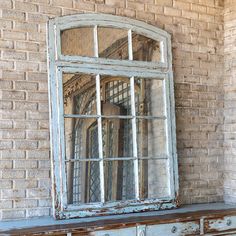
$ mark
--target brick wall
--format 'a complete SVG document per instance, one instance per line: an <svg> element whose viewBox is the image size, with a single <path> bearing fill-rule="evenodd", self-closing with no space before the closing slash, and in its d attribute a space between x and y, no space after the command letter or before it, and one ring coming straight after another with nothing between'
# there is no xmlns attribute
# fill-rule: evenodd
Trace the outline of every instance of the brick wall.
<svg viewBox="0 0 236 236"><path fill-rule="evenodd" d="M225 123L224 127L225 137L225 151L224 155L225 161L225 182L224 186L225 194L225 202L236 203L236 151L236 137L235 133L236 121L236 95L235 91L236 87L236 63L235 65L236 57L236 2L232 0L225 0L225 31L224 35L225 41L225 79L224 83L225 95Z"/></svg>
<svg viewBox="0 0 236 236"><path fill-rule="evenodd" d="M48 113L47 84L46 49L46 23L49 18L57 16L85 12L100 12L120 15L142 20L159 27L171 33L173 37L173 55L176 107L177 129L180 181L180 199L182 203L194 203L218 201L223 200L223 76L223 5L221 0L83 0L0 0L0 52L0 139L0 219L15 219L29 217L49 215L51 203L50 194L50 175Z"/></svg>

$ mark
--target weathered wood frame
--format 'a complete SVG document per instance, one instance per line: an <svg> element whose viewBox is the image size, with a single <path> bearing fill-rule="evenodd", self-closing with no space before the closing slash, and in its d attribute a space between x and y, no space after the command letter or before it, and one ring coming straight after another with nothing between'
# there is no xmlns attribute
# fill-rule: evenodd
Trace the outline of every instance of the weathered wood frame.
<svg viewBox="0 0 236 236"><path fill-rule="evenodd" d="M103 14L79 14L75 15L59 17L49 21L48 26L48 54L49 82L50 120L52 164L53 208L53 214L56 219L62 219L100 215L114 214L175 208L178 204L178 175L176 150L175 119L174 97L171 46L171 37L167 32L142 22L128 18ZM143 77L143 79L154 78L158 78L164 80L164 87L165 104L166 134L168 138L168 153L169 183L170 197L163 199L152 199L140 200L139 198L137 166L138 166L136 141L134 141L134 159L136 186L136 200L131 200L122 202L104 203L104 193L101 194L102 202L97 204L87 204L76 206L67 204L67 194L65 164L64 129L64 118L83 118L83 115L64 115L63 110L63 99L62 72L73 73L91 73L96 74L96 84L97 94L100 94L100 75L123 76L130 77L131 93L131 99L134 105L134 76ZM94 36L97 37L97 26L115 27L120 28L127 29L129 46L129 60L119 60L98 58L98 47L97 40L95 40L95 57L86 57L62 55L60 35L61 31L82 26L90 26L94 27ZM160 62L152 62L132 61L132 32L140 34L160 42L161 58ZM89 117L98 119L98 127L101 131L101 121L102 117L101 110L98 109L97 114ZM135 131L136 124L135 108L133 104L131 117L133 130ZM101 175L103 172L103 162L101 161L100 169ZM104 177L101 177L101 186L104 186ZM132 140L136 140L136 134L134 131ZM103 159L101 149L99 159ZM98 99L97 108L101 107ZM155 117L162 119L164 117ZM125 118L121 116L117 118ZM152 119L153 117L146 117Z"/></svg>

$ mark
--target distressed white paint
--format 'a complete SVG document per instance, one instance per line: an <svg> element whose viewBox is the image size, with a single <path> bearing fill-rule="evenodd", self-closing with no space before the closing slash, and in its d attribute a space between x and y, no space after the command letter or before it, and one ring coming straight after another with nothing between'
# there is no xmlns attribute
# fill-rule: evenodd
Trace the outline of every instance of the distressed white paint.
<svg viewBox="0 0 236 236"><path fill-rule="evenodd" d="M175 236L190 235L199 235L200 230L200 226L198 222L192 221L189 222L171 223L166 224L152 225L148 225L146 228L146 235L144 236L152 236L157 235L166 236L170 236L177 235Z"/></svg>
<svg viewBox="0 0 236 236"><path fill-rule="evenodd" d="M49 68L50 72L49 78L50 92L50 109L51 131L51 145L53 158L53 190L55 217L59 219L110 214L118 214L148 210L170 209L176 206L176 198L178 194L178 179L175 132L175 114L174 105L173 82L171 46L170 36L167 32L142 22L123 17L113 16L102 14L80 14L69 16L59 17L50 21L48 29L48 44L49 48L48 53ZM99 134L99 150L101 189L101 203L81 205L77 206L73 205L67 205L66 183L65 172L64 121L65 117L75 117L78 115L63 115L62 85L61 76L62 71L73 73L92 73L97 75L96 78L97 100L97 114ZM133 134L133 152L134 168L136 189L136 200L122 202L104 203L103 157L101 139L101 119L102 121L100 98L100 75L123 76L130 77L131 91L132 122ZM169 171L170 181L169 186L171 194L171 198L139 200L139 188L137 149L136 124L134 92L134 76L145 78L158 78L165 81L165 90L163 91L166 98L165 102L166 110L165 116L156 118L166 120L168 143L168 151ZM97 26L107 26L120 28L124 28L128 30L129 50L129 60L118 60L98 58ZM94 57L91 58L87 57L62 55L60 36L61 30L84 26L94 26ZM161 62L148 62L132 61L132 32L140 34L160 42L161 52ZM155 117L149 117L150 120Z"/></svg>

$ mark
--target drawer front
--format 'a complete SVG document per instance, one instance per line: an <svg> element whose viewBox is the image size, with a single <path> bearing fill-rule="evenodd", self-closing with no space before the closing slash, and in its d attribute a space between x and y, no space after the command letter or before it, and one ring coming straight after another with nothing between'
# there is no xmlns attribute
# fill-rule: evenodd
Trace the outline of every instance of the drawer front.
<svg viewBox="0 0 236 236"><path fill-rule="evenodd" d="M191 222L185 222L173 223L156 225L148 226L147 224L146 231L146 236L170 236L193 235L198 235L200 232L200 225L198 221L195 221Z"/></svg>
<svg viewBox="0 0 236 236"><path fill-rule="evenodd" d="M206 233L217 232L227 231L232 230L236 230L236 216L224 216L226 217L211 219L205 219L204 225L204 229Z"/></svg>
<svg viewBox="0 0 236 236"><path fill-rule="evenodd" d="M131 227L129 228L117 229L111 230L107 230L97 231L92 234L94 236L136 236L136 227Z"/></svg>

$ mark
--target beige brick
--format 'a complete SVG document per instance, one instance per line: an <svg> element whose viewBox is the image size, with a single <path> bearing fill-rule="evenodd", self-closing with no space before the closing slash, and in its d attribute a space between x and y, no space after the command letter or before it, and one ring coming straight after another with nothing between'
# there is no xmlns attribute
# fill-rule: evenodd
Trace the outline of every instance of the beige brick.
<svg viewBox="0 0 236 236"><path fill-rule="evenodd" d="M28 189L27 192L27 197L33 198L48 197L50 196L50 191L47 189Z"/></svg>
<svg viewBox="0 0 236 236"><path fill-rule="evenodd" d="M31 150L33 151L28 151L27 154L27 158L31 159L40 160L49 159L49 151L33 150L35 151Z"/></svg>
<svg viewBox="0 0 236 236"><path fill-rule="evenodd" d="M13 42L14 41L4 40L0 40L0 48L7 49L12 49L14 45Z"/></svg>
<svg viewBox="0 0 236 236"><path fill-rule="evenodd" d="M35 4L30 3L30 0L29 2L15 1L15 9L18 10L24 11L27 12L36 12L38 10L38 6Z"/></svg>
<svg viewBox="0 0 236 236"><path fill-rule="evenodd" d="M94 11L95 9L95 5L94 3L86 2L78 1L80 0L75 0L74 5L75 8L82 11ZM121 1L122 3L122 0Z"/></svg>
<svg viewBox="0 0 236 236"><path fill-rule="evenodd" d="M39 50L39 44L35 43L32 43L27 41L23 42L25 41L16 41L15 48L16 46L16 50L31 51L35 51L35 52Z"/></svg>
<svg viewBox="0 0 236 236"><path fill-rule="evenodd" d="M28 113L27 111L27 116L29 120L48 120L49 118L48 112L39 112L29 111Z"/></svg>
<svg viewBox="0 0 236 236"><path fill-rule="evenodd" d="M13 23L11 20L8 20L0 19L0 27L5 30L9 30L12 29Z"/></svg>
<svg viewBox="0 0 236 236"><path fill-rule="evenodd" d="M15 160L14 163L14 168L19 169L36 169L38 165L36 160Z"/></svg>
<svg viewBox="0 0 236 236"><path fill-rule="evenodd" d="M3 9L2 13L2 17L8 19L17 20L24 21L26 16L27 15L23 12L12 10Z"/></svg>
<svg viewBox="0 0 236 236"><path fill-rule="evenodd" d="M54 6L59 6L71 8L73 7L73 1L71 0L52 0L53 7Z"/></svg>
<svg viewBox="0 0 236 236"><path fill-rule="evenodd" d="M26 58L26 53L24 52L14 51L6 50L8 51L3 51L3 59L16 60L25 60Z"/></svg>
<svg viewBox="0 0 236 236"><path fill-rule="evenodd" d="M6 130L2 131L2 137L5 139L13 139L11 140L20 139L24 139L25 137L26 136L24 131L9 130Z"/></svg>
<svg viewBox="0 0 236 236"><path fill-rule="evenodd" d="M25 92L21 91L10 91L4 90L2 93L2 98L5 100L25 100L26 94L25 96Z"/></svg>
<svg viewBox="0 0 236 236"><path fill-rule="evenodd" d="M2 78L5 80L23 80L25 79L25 75L24 72L9 71L5 70L2 72Z"/></svg>
<svg viewBox="0 0 236 236"><path fill-rule="evenodd" d="M25 150L32 150L36 149L38 145L37 141L28 140L24 140L22 141L16 141L15 140L14 145L16 149Z"/></svg>
<svg viewBox="0 0 236 236"><path fill-rule="evenodd" d="M125 7L125 1L123 0L105 0L105 4L110 5L116 7ZM77 1L79 0L75 0Z"/></svg>
<svg viewBox="0 0 236 236"><path fill-rule="evenodd" d="M48 131L27 131L27 138L31 140L49 140L49 135Z"/></svg>
<svg viewBox="0 0 236 236"><path fill-rule="evenodd" d="M0 3L0 8L4 8L2 9L8 8L6 9L11 8L12 8L12 1L10 0L1 0Z"/></svg>
<svg viewBox="0 0 236 236"><path fill-rule="evenodd" d="M100 12L106 13L109 14L115 14L116 9L112 6L102 5L97 5L97 11ZM117 9L119 15L126 15L121 13L122 12L126 9L120 8Z"/></svg>
<svg viewBox="0 0 236 236"><path fill-rule="evenodd" d="M28 62L24 61L26 62L17 61L16 64L16 69L19 71L38 71L39 68L39 64L37 63L32 62Z"/></svg>
<svg viewBox="0 0 236 236"><path fill-rule="evenodd" d="M14 67L14 63L11 61L4 61L2 60L0 64L0 69L4 69L8 70L9 69L13 69Z"/></svg>
<svg viewBox="0 0 236 236"><path fill-rule="evenodd" d="M20 219L25 217L25 210L17 210L13 209L15 210L3 210L2 213L2 219L8 220L11 219Z"/></svg>
<svg viewBox="0 0 236 236"><path fill-rule="evenodd" d="M16 109L21 110L34 111L38 109L38 104L34 102L22 102L24 101L17 102L17 100L14 104L16 108Z"/></svg>
<svg viewBox="0 0 236 236"><path fill-rule="evenodd" d="M13 121L9 120L0 120L0 128L3 129L9 129L13 127ZM0 107L1 109L1 105Z"/></svg>
<svg viewBox="0 0 236 236"><path fill-rule="evenodd" d="M16 189L19 187L17 186L21 186L22 189L28 189L37 188L38 186L38 181L34 179L14 179L13 182L13 188Z"/></svg>
<svg viewBox="0 0 236 236"><path fill-rule="evenodd" d="M169 16L180 16L181 15L181 11L175 8L168 7L164 7L164 13Z"/></svg>
<svg viewBox="0 0 236 236"><path fill-rule="evenodd" d="M28 209L26 213L27 217L37 216L38 217L46 216L50 215L50 208L31 208L33 209Z"/></svg>
<svg viewBox="0 0 236 236"><path fill-rule="evenodd" d="M38 30L38 24L25 22L16 22L15 25L14 29L18 31L31 32L37 32Z"/></svg>
<svg viewBox="0 0 236 236"><path fill-rule="evenodd" d="M2 173L2 178L5 179L11 179L9 180L16 179L21 179L25 178L25 171L23 170L17 170L11 169L13 170L3 170ZM8 191L8 196L7 198L11 196L20 195L19 197L23 197L25 196L24 192L26 191L22 190L19 192L17 189L16 191L10 190L5 190L3 191ZM4 196L6 197L5 194Z"/></svg>
<svg viewBox="0 0 236 236"><path fill-rule="evenodd" d="M17 150L4 150L6 151L2 151L2 158L11 159L24 159L25 157L25 151Z"/></svg>
<svg viewBox="0 0 236 236"><path fill-rule="evenodd" d="M26 34L25 32L9 31L5 30L4 29L3 34L4 39L12 39L17 40L17 39L21 40L25 40L26 38Z"/></svg>
<svg viewBox="0 0 236 236"><path fill-rule="evenodd" d="M8 141L0 140L0 150L9 149L10 149L14 146L13 145L11 141Z"/></svg>
<svg viewBox="0 0 236 236"><path fill-rule="evenodd" d="M56 7L44 5L40 5L39 8L39 12L42 13L52 15L60 15L61 13L61 9L60 7Z"/></svg>
<svg viewBox="0 0 236 236"><path fill-rule="evenodd" d="M18 200L14 200L14 207L17 208L32 208L37 207L37 200L33 199L18 199L20 200L16 199Z"/></svg>

